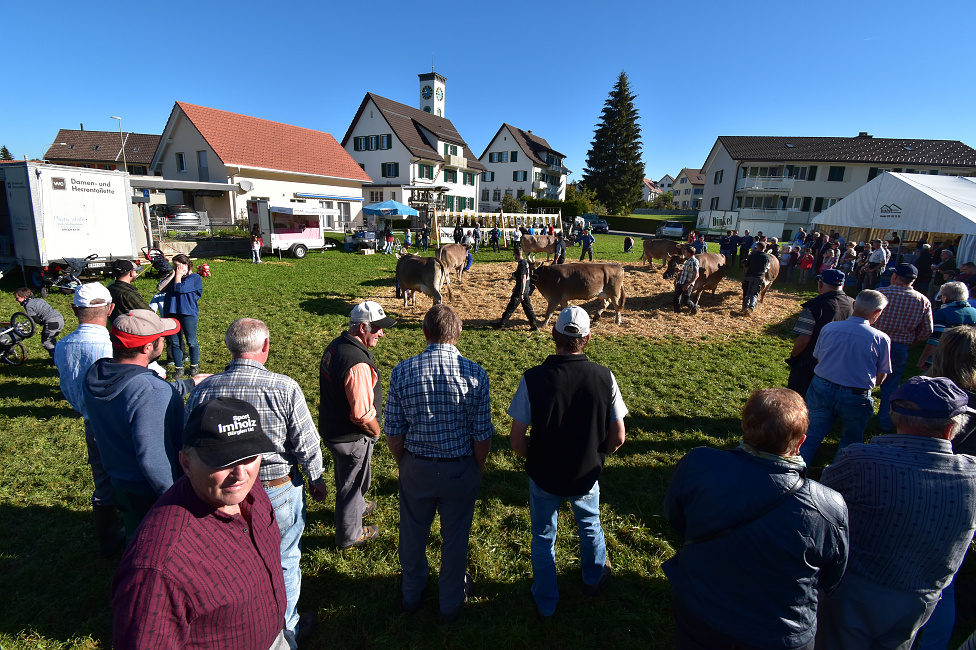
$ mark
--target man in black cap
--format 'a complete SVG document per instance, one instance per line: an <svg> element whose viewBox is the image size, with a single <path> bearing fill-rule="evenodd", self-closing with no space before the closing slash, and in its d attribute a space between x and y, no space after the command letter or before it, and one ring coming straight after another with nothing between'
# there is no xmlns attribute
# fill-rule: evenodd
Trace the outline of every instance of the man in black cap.
<svg viewBox="0 0 976 650"><path fill-rule="evenodd" d="M947 378L912 377L891 396L891 416L898 434L875 436L870 443L846 446L835 463L825 468L820 482L840 493L848 505L850 528L850 555L845 575L836 592L822 598L818 615L817 648L910 648L918 629L926 622L967 552L976 524L976 458L952 452L951 440L974 412L968 405L968 395Z"/></svg>
<svg viewBox="0 0 976 650"><path fill-rule="evenodd" d="M195 408L183 432L183 447L178 456L184 475L155 503L122 559L112 583L113 637L115 648L169 647L285 649L283 627L286 599L279 552L280 536L270 501L257 479L263 455L276 449L263 431L257 409L243 400L220 396Z"/></svg>
<svg viewBox="0 0 976 650"><path fill-rule="evenodd" d="M887 334L891 340L891 372L881 384L878 423L884 433L889 433L893 427L889 412L889 403L892 395L900 383L908 361L909 350L911 346L926 341L933 331L933 318L931 304L925 296L914 290L912 285L918 274L917 268L911 264L903 263L897 266L891 278L891 284L877 290L888 299L888 305L875 324L875 328Z"/></svg>
<svg viewBox="0 0 976 650"><path fill-rule="evenodd" d="M138 275L138 267L129 260L119 259L113 263L112 270L116 280L108 286L115 307L110 317L111 323L120 315L126 314L135 309L151 310L139 292L131 283Z"/></svg>
<svg viewBox="0 0 976 650"><path fill-rule="evenodd" d="M818 276L818 296L802 304L802 311L793 330L797 337L790 355L786 362L791 367L787 387L804 396L814 376L814 371L817 361L813 354L822 328L828 323L847 319L852 314L854 301L844 293L843 288L846 277L844 273L835 269L828 269Z"/></svg>

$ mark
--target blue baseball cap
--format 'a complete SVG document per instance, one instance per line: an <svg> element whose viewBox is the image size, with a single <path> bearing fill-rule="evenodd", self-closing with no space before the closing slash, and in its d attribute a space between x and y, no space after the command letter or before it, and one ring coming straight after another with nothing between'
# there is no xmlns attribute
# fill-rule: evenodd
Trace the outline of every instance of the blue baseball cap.
<svg viewBox="0 0 976 650"><path fill-rule="evenodd" d="M843 286L846 276L843 272L835 269L828 269L817 276L819 280L828 285L835 286Z"/></svg>
<svg viewBox="0 0 976 650"><path fill-rule="evenodd" d="M903 415L932 419L950 418L963 413L976 413L976 411L968 406L968 395L948 378L941 377L935 378L917 376L909 379L891 395L891 410ZM913 409L895 405L898 401L910 402L919 408Z"/></svg>
<svg viewBox="0 0 976 650"><path fill-rule="evenodd" d="M895 268L895 274L908 279L916 279L918 276L918 271L916 267L909 263L900 263Z"/></svg>

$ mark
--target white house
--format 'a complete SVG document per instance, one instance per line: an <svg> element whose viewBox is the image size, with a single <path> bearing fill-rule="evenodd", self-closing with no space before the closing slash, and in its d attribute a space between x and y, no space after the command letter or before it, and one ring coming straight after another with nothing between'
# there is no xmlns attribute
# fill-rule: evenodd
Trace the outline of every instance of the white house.
<svg viewBox="0 0 976 650"><path fill-rule="evenodd" d="M646 202L651 202L663 193L656 182L650 179L644 178L642 188L642 200Z"/></svg>
<svg viewBox="0 0 976 650"><path fill-rule="evenodd" d="M673 190L673 183L675 179L671 175L667 174L656 183L658 187L662 193L666 193Z"/></svg>
<svg viewBox="0 0 976 650"><path fill-rule="evenodd" d="M207 211L213 224L247 220L247 200L266 199L273 205L287 206L291 204L339 210L339 220L333 227L351 226L361 221L362 185L372 180L328 133L176 101L151 163L151 172L170 180L207 182L207 190L167 190L167 202L188 205L199 211ZM228 191L213 190L214 184L228 184Z"/></svg>
<svg viewBox="0 0 976 650"><path fill-rule="evenodd" d="M526 195L536 198L565 200L567 177L570 171L563 166L564 154L553 149L545 139L528 131L503 123L489 143L479 159L486 169L481 178L480 209L495 211L499 210L503 195L509 194L519 198Z"/></svg>
<svg viewBox="0 0 976 650"><path fill-rule="evenodd" d="M403 203L410 203L412 197L433 193L441 200L440 207L451 212L476 211L480 174L486 169L475 157L450 120L443 116L445 96L445 78L435 73L420 74L420 108L414 108L372 93L366 94L341 143L345 150L374 181L363 185L363 196L367 204L393 199Z"/></svg>
<svg viewBox="0 0 976 650"><path fill-rule="evenodd" d="M705 181L701 170L685 168L675 177L672 188L675 207L681 209L701 209Z"/></svg>
<svg viewBox="0 0 976 650"><path fill-rule="evenodd" d="M723 136L717 139L706 160L702 173L705 178L703 208L710 211L737 211L739 221L780 222L786 235L811 224L812 218L883 172L900 172L933 175L970 176L976 174L976 150L958 141L876 138L864 132L855 137L813 137Z"/></svg>

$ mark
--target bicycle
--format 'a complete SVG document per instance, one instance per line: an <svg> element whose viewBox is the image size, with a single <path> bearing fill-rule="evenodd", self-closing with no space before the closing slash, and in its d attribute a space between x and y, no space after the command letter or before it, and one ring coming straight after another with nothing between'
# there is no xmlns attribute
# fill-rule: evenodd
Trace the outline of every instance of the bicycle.
<svg viewBox="0 0 976 650"><path fill-rule="evenodd" d="M26 352L20 341L31 337L34 332L34 324L25 312L15 312L11 317L10 322L4 326L0 326L0 361L9 365L20 365L26 360Z"/></svg>

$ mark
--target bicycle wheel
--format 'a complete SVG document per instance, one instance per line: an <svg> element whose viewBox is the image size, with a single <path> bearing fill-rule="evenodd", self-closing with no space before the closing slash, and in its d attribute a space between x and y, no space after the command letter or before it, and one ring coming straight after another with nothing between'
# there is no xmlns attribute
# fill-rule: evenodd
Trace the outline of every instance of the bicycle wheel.
<svg viewBox="0 0 976 650"><path fill-rule="evenodd" d="M22 344L18 343L0 352L0 361L1 361L10 365L20 365L25 361L26 357L25 349Z"/></svg>
<svg viewBox="0 0 976 650"><path fill-rule="evenodd" d="M26 313L22 312L16 312L11 316L10 323L11 326L19 337L23 339L28 338L34 334L34 323Z"/></svg>

